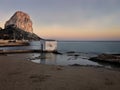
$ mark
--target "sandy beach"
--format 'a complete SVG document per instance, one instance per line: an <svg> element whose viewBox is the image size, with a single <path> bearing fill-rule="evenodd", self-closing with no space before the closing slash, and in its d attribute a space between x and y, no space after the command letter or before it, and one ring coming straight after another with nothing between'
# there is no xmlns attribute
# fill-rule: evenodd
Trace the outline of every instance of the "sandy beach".
<svg viewBox="0 0 120 90"><path fill-rule="evenodd" d="M0 90L120 90L120 71L115 69L109 69L94 67L75 66L61 66L49 65L45 65L34 63L30 61L24 60L14 60L10 59L2 60L0 57Z"/></svg>

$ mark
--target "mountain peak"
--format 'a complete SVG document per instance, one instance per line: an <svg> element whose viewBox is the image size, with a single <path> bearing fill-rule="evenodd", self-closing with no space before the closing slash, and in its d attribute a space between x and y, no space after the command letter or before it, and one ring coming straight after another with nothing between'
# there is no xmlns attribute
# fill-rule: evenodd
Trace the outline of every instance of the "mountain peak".
<svg viewBox="0 0 120 90"><path fill-rule="evenodd" d="M27 32L33 33L32 22L29 15L27 13L20 11L19 11L15 12L15 13L5 24L5 28L6 28L11 25L13 25L20 29L21 29Z"/></svg>

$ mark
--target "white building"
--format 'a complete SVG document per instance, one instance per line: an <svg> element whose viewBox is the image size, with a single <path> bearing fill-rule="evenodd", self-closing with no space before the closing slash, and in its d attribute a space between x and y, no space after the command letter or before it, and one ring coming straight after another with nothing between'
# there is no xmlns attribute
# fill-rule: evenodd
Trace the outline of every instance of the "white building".
<svg viewBox="0 0 120 90"><path fill-rule="evenodd" d="M42 39L41 41L40 39L41 45L41 50L45 51L52 52L57 50L57 41L55 40Z"/></svg>

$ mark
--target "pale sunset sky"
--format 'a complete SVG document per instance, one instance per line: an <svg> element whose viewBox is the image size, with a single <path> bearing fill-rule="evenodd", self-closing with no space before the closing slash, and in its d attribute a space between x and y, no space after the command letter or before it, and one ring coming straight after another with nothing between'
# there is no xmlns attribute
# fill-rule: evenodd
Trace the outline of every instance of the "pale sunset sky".
<svg viewBox="0 0 120 90"><path fill-rule="evenodd" d="M34 33L35 33L41 37L44 38L48 39L65 40L120 40L120 0L0 0L0 27L4 28L4 25L7 20L17 11L22 11L27 13L30 15L32 22L33 20L33 25Z"/></svg>

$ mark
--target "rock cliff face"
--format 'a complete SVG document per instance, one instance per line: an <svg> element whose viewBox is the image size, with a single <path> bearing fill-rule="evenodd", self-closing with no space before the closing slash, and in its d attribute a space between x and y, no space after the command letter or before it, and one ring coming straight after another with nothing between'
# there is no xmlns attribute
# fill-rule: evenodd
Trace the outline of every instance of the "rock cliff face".
<svg viewBox="0 0 120 90"><path fill-rule="evenodd" d="M12 25L17 28L21 29L27 32L33 33L32 22L29 15L21 11L17 11L5 24L5 28L9 27L8 26Z"/></svg>
<svg viewBox="0 0 120 90"><path fill-rule="evenodd" d="M33 33L32 22L29 15L21 11L17 11L5 24L5 28L4 29L0 28L0 39L9 40L14 40L12 39L19 40L40 40L41 38L37 35Z"/></svg>
<svg viewBox="0 0 120 90"><path fill-rule="evenodd" d="M3 29L0 30L0 39L7 40L30 40L28 41L35 40L40 40L41 38L35 34L33 33L27 32L18 28L14 27L13 25L9 25L7 28Z"/></svg>

